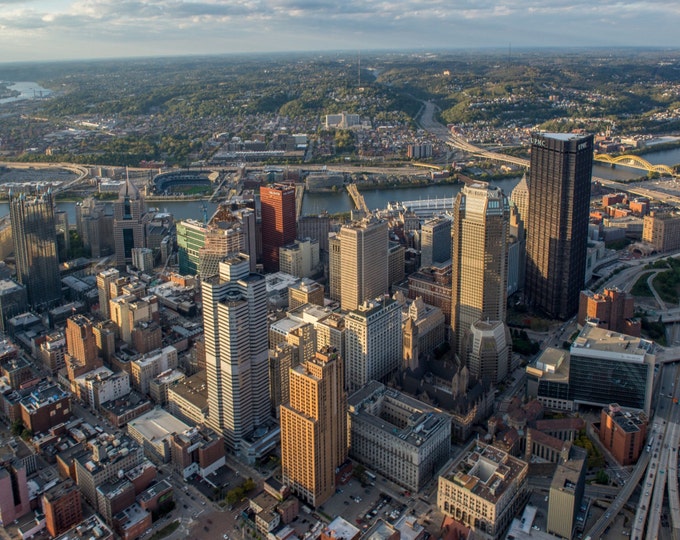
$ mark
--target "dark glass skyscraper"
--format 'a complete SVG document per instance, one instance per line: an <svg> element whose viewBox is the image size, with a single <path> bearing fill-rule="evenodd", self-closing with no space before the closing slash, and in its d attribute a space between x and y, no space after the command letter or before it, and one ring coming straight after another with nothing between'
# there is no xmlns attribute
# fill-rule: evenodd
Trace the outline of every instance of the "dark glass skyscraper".
<svg viewBox="0 0 680 540"><path fill-rule="evenodd" d="M143 220L143 215L145 211L145 205L144 200L136 186L128 179L119 192L119 198L114 204L114 215L113 230L115 246L116 266L123 267L132 261L132 249L145 247L145 230Z"/></svg>
<svg viewBox="0 0 680 540"><path fill-rule="evenodd" d="M52 306L61 300L61 285L57 252L57 244L53 197L50 190L30 197L24 193L16 195L10 194L10 217L16 262L17 280L26 287L29 304L35 308L43 308Z"/></svg>
<svg viewBox="0 0 680 540"><path fill-rule="evenodd" d="M584 287L587 249L590 192L592 173L593 151L593 137L570 134L533 134L531 141L530 174L528 215L526 221L527 243L527 261L525 291L528 303L548 316L566 320L578 310L579 294Z"/></svg>

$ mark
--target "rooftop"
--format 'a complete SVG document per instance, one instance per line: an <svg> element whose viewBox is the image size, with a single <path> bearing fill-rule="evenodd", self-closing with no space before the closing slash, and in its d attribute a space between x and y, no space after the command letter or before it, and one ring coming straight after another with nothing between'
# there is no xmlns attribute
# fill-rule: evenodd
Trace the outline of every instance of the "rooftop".
<svg viewBox="0 0 680 540"><path fill-rule="evenodd" d="M180 433L189 429L189 426L171 414L159 407L157 407L128 423L128 429L132 428L141 434L144 439L154 442L169 437L174 433Z"/></svg>
<svg viewBox="0 0 680 540"><path fill-rule="evenodd" d="M592 324L586 324L572 346L569 353L573 356L608 358L619 361L641 363L645 362L647 355L651 355L653 350L653 342L598 327ZM654 361L652 356L648 361Z"/></svg>
<svg viewBox="0 0 680 540"><path fill-rule="evenodd" d="M609 406L603 409L603 412L613 419L620 429L627 433L632 433L640 431L640 428L648 423L648 418L644 411L635 409L623 409L617 404L610 404Z"/></svg>
<svg viewBox="0 0 680 540"><path fill-rule="evenodd" d="M383 431L389 437L399 438L404 443L419 447L427 440L445 429L449 420L448 416L420 401L387 387L376 381L372 381L348 398L349 412L353 417L369 424L376 430Z"/></svg>
<svg viewBox="0 0 680 540"><path fill-rule="evenodd" d="M113 538L113 533L97 514L96 514L84 519L80 524L59 536L54 540L94 540L100 538Z"/></svg>
<svg viewBox="0 0 680 540"><path fill-rule="evenodd" d="M324 528L323 533L338 539L349 540L355 537L360 531L357 527L340 516L338 516Z"/></svg>
<svg viewBox="0 0 680 540"><path fill-rule="evenodd" d="M528 466L525 462L516 458L501 450L478 441L474 441L467 448L444 474L443 478L487 501L496 504L508 488L516 481L525 476Z"/></svg>

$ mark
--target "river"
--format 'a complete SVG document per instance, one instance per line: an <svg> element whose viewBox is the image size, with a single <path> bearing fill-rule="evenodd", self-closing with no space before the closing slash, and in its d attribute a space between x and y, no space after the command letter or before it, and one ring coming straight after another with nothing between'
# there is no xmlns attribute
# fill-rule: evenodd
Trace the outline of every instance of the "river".
<svg viewBox="0 0 680 540"><path fill-rule="evenodd" d="M387 188L361 191L370 209L384 209L390 201L404 201L424 199L448 198L453 197L461 190L462 184L439 184L419 187ZM306 192L303 201L303 215L309 215L321 213L325 210L332 214L347 212L353 209L353 204L345 189L334 192L312 193ZM152 202L147 205L173 214L175 220L188 219L203 220L203 201L182 202L178 201ZM513 177L492 182L492 184L501 187L508 196L521 177ZM70 224L75 224L75 202L58 202L56 206L67 213ZM9 212L8 202L0 202L0 217L6 216ZM208 218L212 215L217 207L217 203L206 202Z"/></svg>
<svg viewBox="0 0 680 540"><path fill-rule="evenodd" d="M27 99L43 98L49 96L52 92L51 90L44 88L35 82L23 81L25 82L14 82L10 83L6 82L9 89L20 92L18 96L0 99L0 104L9 103Z"/></svg>
<svg viewBox="0 0 680 540"><path fill-rule="evenodd" d="M369 209L384 209L390 201L403 201L454 197L462 189L462 184L437 184L429 186L370 189L361 191ZM345 189L336 192L304 193L302 215L312 215L326 211L332 214L349 212L355 207ZM147 205L158 207L161 211L171 212L176 220L187 219L203 220L202 201L181 202L177 201L153 202ZM640 177L646 174L643 170L620 166L612 168L608 165L602 165L595 163L593 169L593 176L616 180L627 180ZM644 154L642 157L653 164L664 164L672 166L680 162L680 148ZM521 177L514 177L490 182L500 187L509 196ZM59 202L56 207L67 212L70 224L75 224L75 202ZM7 215L9 211L7 202L0 202L0 217ZM206 202L208 218L214 213L218 204ZM29 85L35 83L20 83Z"/></svg>

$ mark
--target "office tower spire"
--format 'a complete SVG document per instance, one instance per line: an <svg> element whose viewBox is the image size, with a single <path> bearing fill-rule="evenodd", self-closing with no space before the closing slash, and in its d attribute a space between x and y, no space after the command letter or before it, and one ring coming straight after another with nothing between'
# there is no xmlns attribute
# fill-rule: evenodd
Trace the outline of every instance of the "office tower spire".
<svg viewBox="0 0 680 540"><path fill-rule="evenodd" d="M527 301L550 317L566 319L577 312L579 301L579 293L584 288L586 261L590 194L593 154L593 135L583 136L571 134L533 134L531 148L528 216L525 221L527 234L527 261L525 290Z"/></svg>
<svg viewBox="0 0 680 540"><path fill-rule="evenodd" d="M115 246L116 266L123 267L127 263L132 263L132 249L145 247L145 230L142 218L145 211L145 203L138 189L128 178L120 190L118 199L114 204L114 216L113 229Z"/></svg>

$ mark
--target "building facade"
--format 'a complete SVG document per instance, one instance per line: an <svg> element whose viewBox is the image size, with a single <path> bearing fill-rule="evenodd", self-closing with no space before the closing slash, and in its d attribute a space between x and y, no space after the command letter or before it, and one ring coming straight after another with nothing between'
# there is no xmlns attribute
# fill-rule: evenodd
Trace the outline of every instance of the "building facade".
<svg viewBox="0 0 680 540"><path fill-rule="evenodd" d="M601 442L613 456L620 465L625 466L635 464L644 449L647 436L648 418L643 411L632 409L624 410L617 403L612 403L601 410L599 437Z"/></svg>
<svg viewBox="0 0 680 540"><path fill-rule="evenodd" d="M488 378L494 385L504 380L514 367L512 363L512 342L509 330L505 323L501 321L485 321L479 320L471 324L466 353L467 363L471 375L477 379Z"/></svg>
<svg viewBox="0 0 680 540"><path fill-rule="evenodd" d="M501 540L515 515L525 503L529 495L527 479L528 464L492 446L475 440L467 447L447 470L439 477L437 503L439 510L472 530L476 538L491 540Z"/></svg>
<svg viewBox="0 0 680 540"><path fill-rule="evenodd" d="M66 479L43 493L42 498L42 506L45 517L45 525L47 530L53 538L73 527L81 522L83 518L81 498L80 491L71 479Z"/></svg>
<svg viewBox="0 0 680 540"><path fill-rule="evenodd" d="M372 380L380 381L397 372L401 366L402 354L402 338L401 307L399 303L392 299L388 298L383 300L366 301L345 316L346 338L346 380L350 392L356 391Z"/></svg>
<svg viewBox="0 0 680 540"><path fill-rule="evenodd" d="M339 233L340 243L340 294L341 308L347 310L355 310L365 301L378 297L388 291L388 246L389 242L387 222L374 219L365 219L342 227Z"/></svg>
<svg viewBox="0 0 680 540"><path fill-rule="evenodd" d="M641 335L641 322L634 319L634 298L618 288L605 288L602 293L596 293L589 290L581 291L579 302L578 324L582 326L588 321L593 322L602 328L607 329L637 337Z"/></svg>
<svg viewBox="0 0 680 540"><path fill-rule="evenodd" d="M316 272L319 266L320 259L319 242L310 238L296 240L291 244L283 246L279 249L279 267L280 271L301 278L310 277Z"/></svg>
<svg viewBox="0 0 680 540"><path fill-rule="evenodd" d="M115 247L116 266L122 267L132 262L132 249L146 247L145 232L145 226L143 220L143 216L145 212L145 203L138 189L131 181L127 180L120 190L118 199L114 204L114 212L113 231Z"/></svg>
<svg viewBox="0 0 680 540"><path fill-rule="evenodd" d="M250 272L250 263L247 255L233 255L219 264L219 274L203 281L203 309L209 417L209 425L218 433L222 435L228 448L235 453L239 452L242 440L270 418L270 410L268 384L268 351L266 286L264 276Z"/></svg>
<svg viewBox="0 0 680 540"><path fill-rule="evenodd" d="M283 482L301 498L316 507L322 504L335 493L336 470L346 461L348 451L347 428L347 398L344 386L344 369L342 360L334 350L324 349L312 359L290 370L290 402L286 405L282 405L280 410L282 471Z"/></svg>
<svg viewBox="0 0 680 540"><path fill-rule="evenodd" d="M291 185L279 184L260 187L261 212L262 220L262 261L265 272L279 272L279 249L293 242L296 238L296 202L295 187Z"/></svg>
<svg viewBox="0 0 680 540"><path fill-rule="evenodd" d="M23 193L9 196L10 218L16 263L17 281L26 287L29 304L35 308L48 308L59 302L62 297L58 258L54 204L51 189L32 198Z"/></svg>
<svg viewBox="0 0 680 540"><path fill-rule="evenodd" d="M652 212L649 216L644 216L643 221L642 240L652 245L655 250L661 252L676 250L680 248L680 216L669 212Z"/></svg>
<svg viewBox="0 0 680 540"><path fill-rule="evenodd" d="M434 476L440 467L450 458L451 421L449 416L419 401L375 381L371 381L367 386L353 394L348 400L351 447L350 456L367 467L380 473L399 485L415 493L420 491Z"/></svg>
<svg viewBox="0 0 680 540"><path fill-rule="evenodd" d="M551 484L549 494L549 503L546 532L562 538L573 538L576 517L580 510L585 488L585 483L587 467L587 454L584 449L574 446L570 442L564 444Z"/></svg>
<svg viewBox="0 0 680 540"><path fill-rule="evenodd" d="M425 222L421 228L421 267L429 267L437 263L443 263L451 259L451 230L452 222L450 218L445 216L439 216Z"/></svg>
<svg viewBox="0 0 680 540"><path fill-rule="evenodd" d="M527 264L525 280L525 293L528 303L551 317L565 320L577 312L580 291L584 288L585 280L593 154L593 137L568 134L536 134L532 135L530 167L529 197L531 202L525 223L527 236Z"/></svg>
<svg viewBox="0 0 680 540"><path fill-rule="evenodd" d="M655 361L653 350L653 342L599 328L591 324L586 324L570 349L569 390L571 400L576 404L592 405L604 407L613 402L623 407L641 409L648 414L651 406Z"/></svg>
<svg viewBox="0 0 680 540"><path fill-rule="evenodd" d="M478 320L505 321L507 293L509 206L507 198L500 188L492 188L484 183L477 183L470 186L465 186L457 196L454 206L452 232L452 301L451 323L453 335L453 350L465 361L467 339L471 325Z"/></svg>

